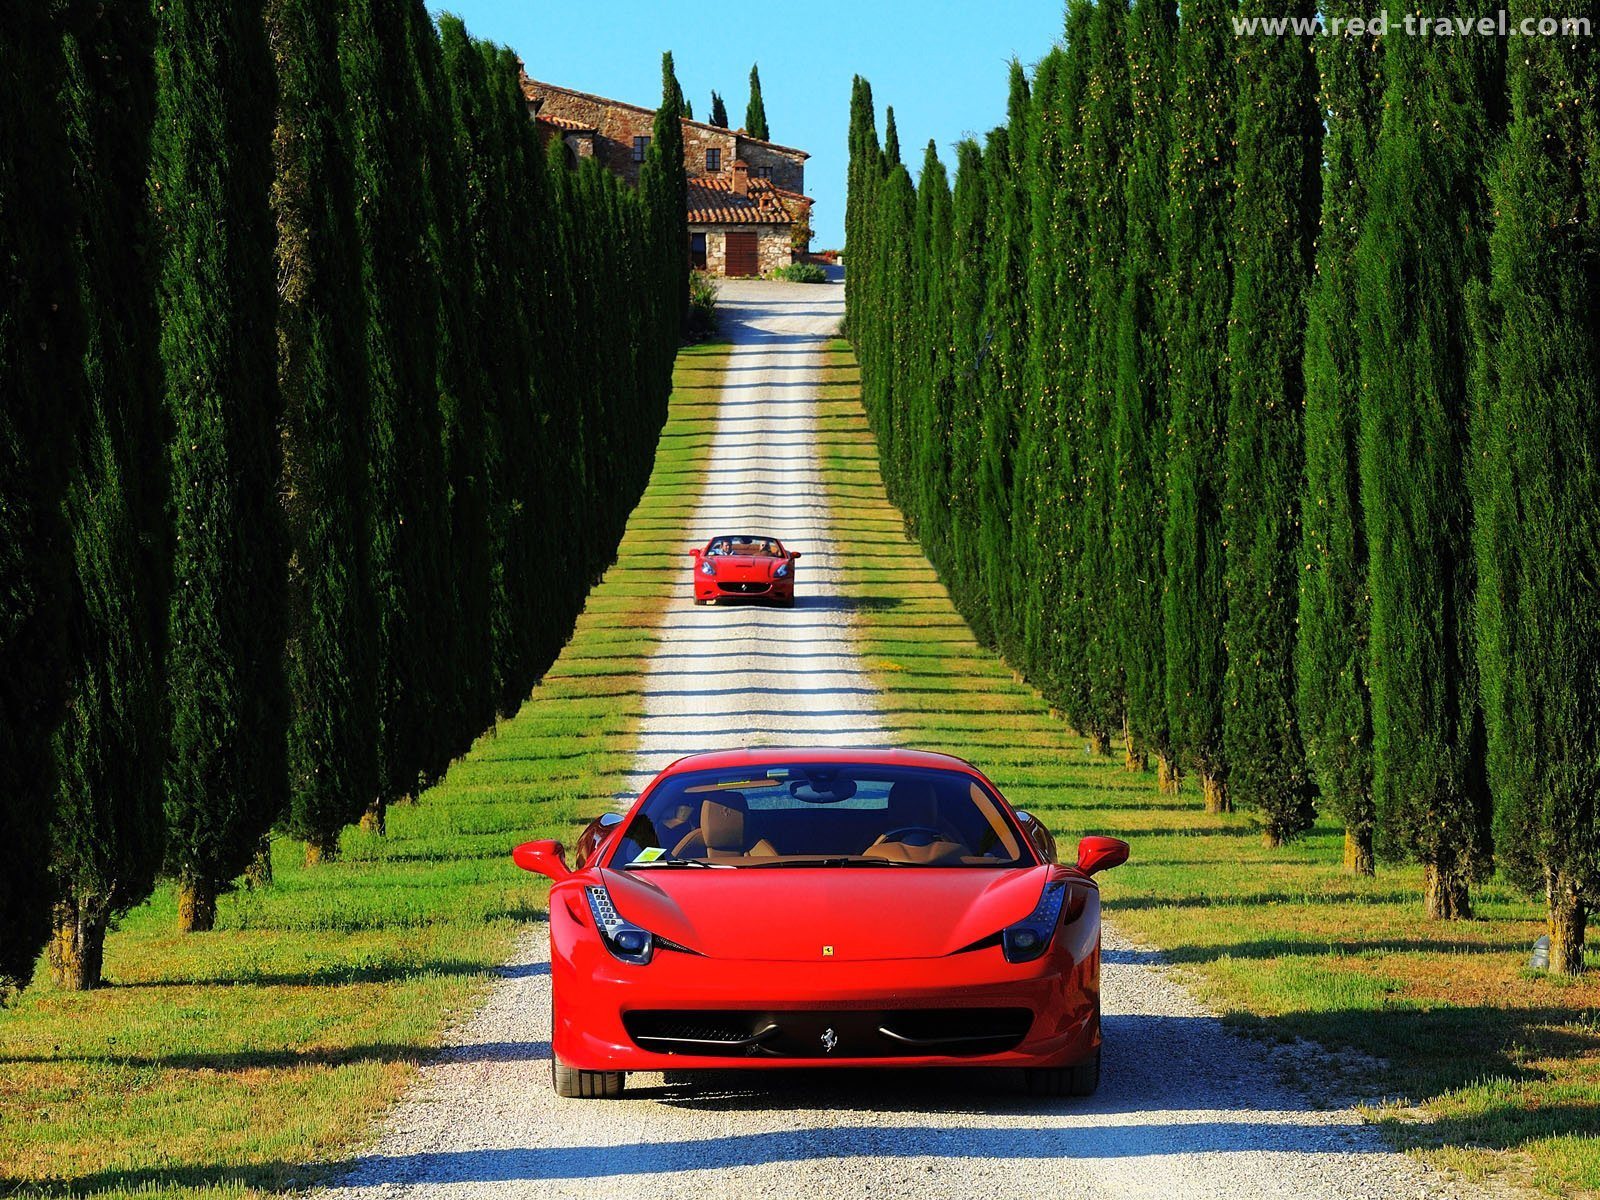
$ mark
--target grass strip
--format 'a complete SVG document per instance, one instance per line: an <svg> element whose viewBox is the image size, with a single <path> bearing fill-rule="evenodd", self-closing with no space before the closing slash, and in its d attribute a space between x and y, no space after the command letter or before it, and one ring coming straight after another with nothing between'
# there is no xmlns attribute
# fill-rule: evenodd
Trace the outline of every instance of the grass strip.
<svg viewBox="0 0 1600 1200"><path fill-rule="evenodd" d="M678 356L670 411L649 484L607 573L592 592L565 650L517 714L482 736L437 786L390 812L386 837L346 830L338 860L307 869L299 842L274 844L274 882L223 898L216 933L180 936L170 886L124 920L106 947L108 987L92 993L56 992L41 980L0 1023L0 1193L88 1196L243 1196L304 1185L327 1163L372 1137L379 1117L404 1092L448 1025L479 1001L518 937L543 920L547 884L512 867L508 851L526 837L571 837L621 789L643 705L640 684L676 574L682 515L697 500L730 348L714 343L685 348Z"/></svg>
<svg viewBox="0 0 1600 1200"><path fill-rule="evenodd" d="M1125 771L1120 757L1101 758L989 649L976 642L882 488L874 443L859 400L859 374L847 344L839 340L826 355L819 454L835 509L832 525L865 661L883 695L883 717L901 743L961 755L985 769L1013 802L1046 820L1068 852L1088 832L1124 837L1133 844L1133 859L1104 880L1108 916L1123 933L1160 950L1198 995L1239 1026L1280 1043L1306 1038L1330 1049L1343 1077L1299 1080L1314 1091L1348 1090L1386 1098L1371 1114L1394 1143L1475 1179L1493 1175L1561 1195L1600 1191L1600 970L1575 983L1525 970L1529 948L1543 930L1542 911L1495 880L1476 894L1477 920L1430 924L1422 918L1420 868L1383 865L1371 880L1341 874L1342 830L1327 819L1291 847L1268 851L1246 814L1207 815L1192 785L1175 797L1159 794L1153 774Z"/></svg>

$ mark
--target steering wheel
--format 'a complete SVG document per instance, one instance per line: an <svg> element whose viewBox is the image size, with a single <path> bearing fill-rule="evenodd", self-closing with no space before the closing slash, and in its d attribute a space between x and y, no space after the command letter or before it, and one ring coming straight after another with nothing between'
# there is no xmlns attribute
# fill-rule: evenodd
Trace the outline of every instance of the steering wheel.
<svg viewBox="0 0 1600 1200"><path fill-rule="evenodd" d="M914 845L919 844L926 845L936 841L949 841L954 840L941 830L927 826L907 825L886 832L878 838L874 845L888 842L897 842ZM926 834L931 836L921 843L908 841L907 834Z"/></svg>

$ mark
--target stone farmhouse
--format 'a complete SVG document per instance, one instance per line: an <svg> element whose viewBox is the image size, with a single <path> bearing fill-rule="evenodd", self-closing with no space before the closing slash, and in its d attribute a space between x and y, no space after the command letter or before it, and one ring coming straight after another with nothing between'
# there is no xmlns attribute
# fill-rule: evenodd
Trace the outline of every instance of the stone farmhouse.
<svg viewBox="0 0 1600 1200"><path fill-rule="evenodd" d="M682 123L688 181L687 236L693 266L724 277L758 275L790 263L808 250L811 199L804 195L805 151L749 137L743 132L685 119ZM574 163L588 157L635 185L652 133L654 110L535 80L522 73L521 86L532 116L546 144L561 137Z"/></svg>

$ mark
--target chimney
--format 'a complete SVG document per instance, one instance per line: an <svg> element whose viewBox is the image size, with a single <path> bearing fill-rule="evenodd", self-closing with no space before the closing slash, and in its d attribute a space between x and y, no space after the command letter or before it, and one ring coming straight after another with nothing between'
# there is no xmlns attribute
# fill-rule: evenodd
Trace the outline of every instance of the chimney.
<svg viewBox="0 0 1600 1200"><path fill-rule="evenodd" d="M749 191L748 176L748 165L741 159L736 159L732 165L732 189L734 193L743 196L747 196Z"/></svg>

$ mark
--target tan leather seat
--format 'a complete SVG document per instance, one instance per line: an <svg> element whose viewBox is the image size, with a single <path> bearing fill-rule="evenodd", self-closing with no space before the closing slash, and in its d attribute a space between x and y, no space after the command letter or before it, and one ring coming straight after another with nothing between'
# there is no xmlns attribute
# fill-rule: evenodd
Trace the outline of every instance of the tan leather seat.
<svg viewBox="0 0 1600 1200"><path fill-rule="evenodd" d="M885 823L890 832L911 828L935 831L939 837L921 845L881 837L863 852L864 857L922 865L962 859L972 851L957 840L955 835L941 819L937 794L933 782L923 779L903 779L892 785L888 795Z"/></svg>
<svg viewBox="0 0 1600 1200"><path fill-rule="evenodd" d="M763 838L750 847L746 843L746 819L748 808L744 794L736 792L723 792L714 799L705 799L701 806L699 827L687 835L673 850L674 857L685 858L703 857L709 860L775 856L777 850Z"/></svg>

